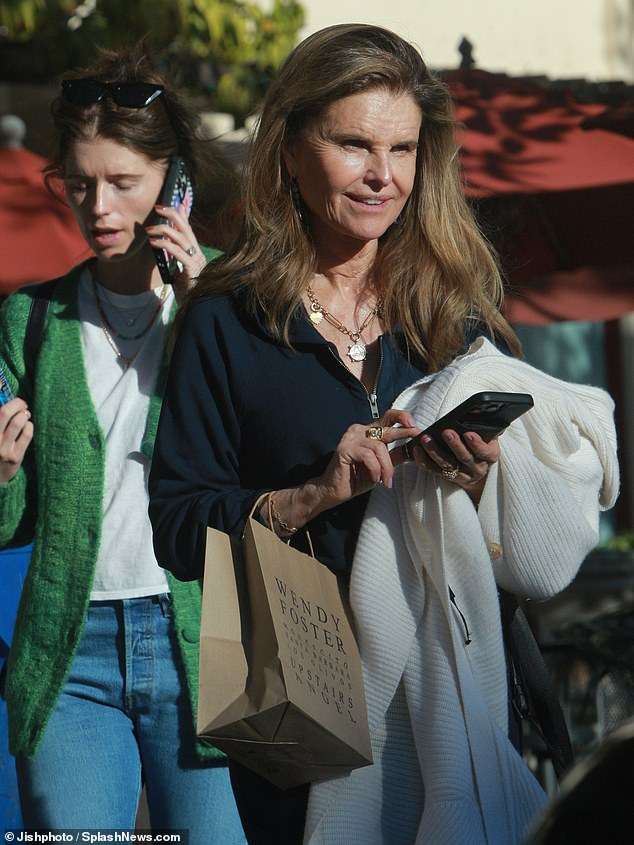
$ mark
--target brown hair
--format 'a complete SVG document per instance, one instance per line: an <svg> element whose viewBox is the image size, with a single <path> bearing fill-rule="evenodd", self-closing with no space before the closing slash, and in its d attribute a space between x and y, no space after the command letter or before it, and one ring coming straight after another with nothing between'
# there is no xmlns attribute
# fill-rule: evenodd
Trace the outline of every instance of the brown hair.
<svg viewBox="0 0 634 845"><path fill-rule="evenodd" d="M118 106L109 95L91 105L74 104L60 94L53 102L51 108L55 133L55 146L50 157L51 162L44 170L46 184L55 195L60 196L55 182L64 178L65 165L70 151L76 142L99 136L116 142L154 161L165 160L172 156L181 156L185 161L193 183L195 199L191 225L203 230L209 223L208 216L236 193L237 180L231 168L222 158L212 143L201 139L198 116L158 70L145 44L141 43L135 47L118 52L102 48L91 66L66 73L62 78L93 79L106 83L117 82L137 82L161 85L164 93L145 108L129 108ZM208 187L210 183L222 184L222 199L218 202L218 191L212 192ZM215 202L206 201L206 195L213 194Z"/></svg>
<svg viewBox="0 0 634 845"><path fill-rule="evenodd" d="M422 118L414 187L397 223L380 238L373 279L384 298L383 322L387 331L402 330L408 346L422 356L432 370L445 364L463 347L467 320L479 320L492 335L503 338L514 353L520 350L519 341L498 310L502 297L502 281L494 254L479 230L463 194L459 178L452 101L445 85L429 73L418 50L391 31L371 25L345 24L325 28L306 39L287 57L265 99L257 133L251 146L244 186L245 218L233 252L215 262L204 271L189 298L248 285L252 307L261 306L271 334L287 343L290 318L318 264L310 234L292 200L289 177L282 156L283 146L334 101L379 86L398 94L409 94L421 108Z"/></svg>

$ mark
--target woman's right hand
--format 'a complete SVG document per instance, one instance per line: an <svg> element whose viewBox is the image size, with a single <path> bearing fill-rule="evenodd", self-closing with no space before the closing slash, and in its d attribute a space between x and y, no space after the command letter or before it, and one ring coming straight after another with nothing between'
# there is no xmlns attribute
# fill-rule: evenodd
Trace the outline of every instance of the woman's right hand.
<svg viewBox="0 0 634 845"><path fill-rule="evenodd" d="M24 456L33 436L33 425L31 421L31 414L25 401L20 398L14 398L0 408L0 484L6 484L14 478L23 462Z"/></svg>
<svg viewBox="0 0 634 845"><path fill-rule="evenodd" d="M179 265L182 269L177 273L172 282L177 302L181 301L207 264L207 260L194 233L189 221L185 205L181 205L178 209L172 207L156 205L156 211L169 222L161 224L155 224L145 227L150 243L152 247L165 250L178 261Z"/></svg>
<svg viewBox="0 0 634 845"><path fill-rule="evenodd" d="M394 464L387 445L400 440L406 440L421 432L415 425L411 415L403 411L389 410L379 419L367 425L351 425L344 434L322 476L314 481L320 491L326 510L370 490L379 483L391 489L394 472ZM375 435L380 431L381 437L375 439L368 434L374 431Z"/></svg>
<svg viewBox="0 0 634 845"><path fill-rule="evenodd" d="M291 526L290 532L303 526L323 511L330 509L370 490L379 482L389 489L392 485L395 465L387 445L398 440L405 440L421 433L409 413L397 410L389 410L379 419L365 425L353 424L346 430L322 475L296 488L274 491L274 513L278 526ZM380 433L380 439L375 436Z"/></svg>

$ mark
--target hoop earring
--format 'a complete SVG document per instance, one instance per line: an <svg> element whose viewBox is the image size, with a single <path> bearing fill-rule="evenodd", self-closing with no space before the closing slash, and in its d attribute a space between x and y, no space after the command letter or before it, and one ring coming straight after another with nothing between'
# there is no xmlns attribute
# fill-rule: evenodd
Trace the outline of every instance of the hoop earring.
<svg viewBox="0 0 634 845"><path fill-rule="evenodd" d="M305 223L304 216L303 205L296 179L292 176L290 183L290 192L291 200L299 218L300 222Z"/></svg>

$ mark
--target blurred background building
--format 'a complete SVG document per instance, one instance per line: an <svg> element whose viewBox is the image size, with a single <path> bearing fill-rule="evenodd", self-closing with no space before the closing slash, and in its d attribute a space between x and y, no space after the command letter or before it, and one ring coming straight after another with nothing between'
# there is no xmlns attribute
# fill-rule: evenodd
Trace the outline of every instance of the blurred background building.
<svg viewBox="0 0 634 845"><path fill-rule="evenodd" d="M456 65L456 51L464 36L475 46L474 56L478 66L494 72L499 71L513 75L544 75L554 78L577 78L591 80L617 80L634 81L634 6L630 0L542 0L478 0L450 0L440 3L429 0L402 0L397 4L388 4L379 0L348 0L343 4L337 0L304 0L306 20L302 36L333 23L355 21L379 24L395 30L404 37L418 44L428 64L435 68L450 68Z"/></svg>

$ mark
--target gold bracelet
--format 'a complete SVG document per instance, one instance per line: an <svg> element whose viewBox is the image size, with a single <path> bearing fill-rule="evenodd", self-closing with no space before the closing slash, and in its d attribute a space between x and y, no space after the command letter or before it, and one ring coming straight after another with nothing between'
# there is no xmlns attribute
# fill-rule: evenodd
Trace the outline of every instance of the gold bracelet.
<svg viewBox="0 0 634 845"><path fill-rule="evenodd" d="M285 522L282 518L275 505L274 498L274 493L271 493L269 497L269 503L273 517L283 531L291 535L297 532L298 528L292 527Z"/></svg>

